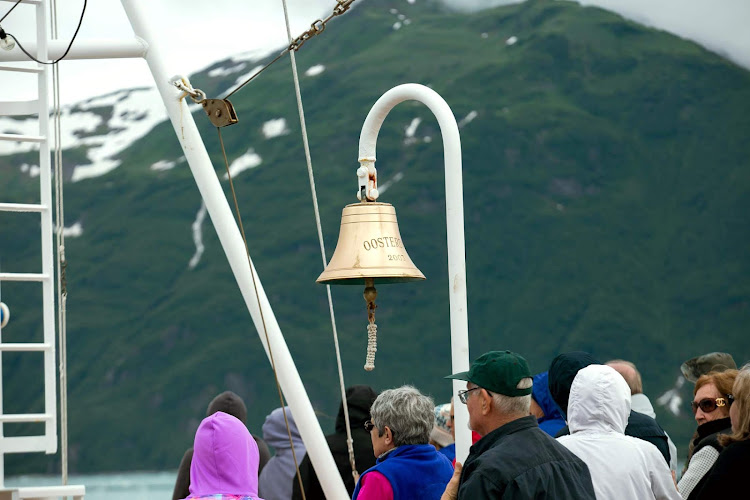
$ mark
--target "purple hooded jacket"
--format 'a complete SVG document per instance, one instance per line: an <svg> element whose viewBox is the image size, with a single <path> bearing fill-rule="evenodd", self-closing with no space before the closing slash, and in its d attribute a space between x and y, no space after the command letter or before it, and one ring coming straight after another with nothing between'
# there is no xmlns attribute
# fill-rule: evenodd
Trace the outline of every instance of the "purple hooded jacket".
<svg viewBox="0 0 750 500"><path fill-rule="evenodd" d="M204 419L196 432L194 443L194 452L190 472L190 495L188 499L219 495L224 495L230 498L258 498L258 472L259 454L257 445L244 424L236 418L220 411Z"/></svg>

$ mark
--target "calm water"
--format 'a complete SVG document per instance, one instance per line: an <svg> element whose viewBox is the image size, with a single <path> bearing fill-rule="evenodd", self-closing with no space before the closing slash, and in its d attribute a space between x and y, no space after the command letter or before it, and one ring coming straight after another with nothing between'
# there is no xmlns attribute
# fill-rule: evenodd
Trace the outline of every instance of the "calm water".
<svg viewBox="0 0 750 500"><path fill-rule="evenodd" d="M82 484L86 486L85 500L170 500L176 476L176 472L141 472L92 475L70 475L69 484ZM7 477L5 483L6 487L60 485L60 476L20 476L18 477ZM678 471L682 470L683 463L679 463Z"/></svg>
<svg viewBox="0 0 750 500"><path fill-rule="evenodd" d="M86 486L86 500L170 500L176 476L176 472L143 472L91 475L71 475L68 484L82 484ZM5 481L5 487L40 486L61 485L60 476L20 476L18 477L7 477Z"/></svg>

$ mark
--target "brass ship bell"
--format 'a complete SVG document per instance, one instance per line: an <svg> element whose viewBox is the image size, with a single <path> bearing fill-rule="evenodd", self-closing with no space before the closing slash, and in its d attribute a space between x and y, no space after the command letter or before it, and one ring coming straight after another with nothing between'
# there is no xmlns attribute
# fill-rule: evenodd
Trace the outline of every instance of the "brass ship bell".
<svg viewBox="0 0 750 500"><path fill-rule="evenodd" d="M316 281L320 283L342 285L365 285L364 298L367 303L368 317L368 350L365 369L369 371L374 368L374 357L376 349L375 300L377 296L375 284L399 283L426 279L424 275L414 264L406 251L399 230L395 209L391 204L376 202L378 194L374 165L364 163L357 172L360 179L360 189L358 196L362 202L347 205L342 212L339 237L335 251L326 268Z"/></svg>
<svg viewBox="0 0 750 500"><path fill-rule="evenodd" d="M356 285L363 284L369 279L376 284L397 283L425 279L424 275L414 264L405 249L399 230L395 209L391 204L375 202L362 202L348 205L343 209L337 246L324 272L318 277L317 282L344 285Z"/></svg>

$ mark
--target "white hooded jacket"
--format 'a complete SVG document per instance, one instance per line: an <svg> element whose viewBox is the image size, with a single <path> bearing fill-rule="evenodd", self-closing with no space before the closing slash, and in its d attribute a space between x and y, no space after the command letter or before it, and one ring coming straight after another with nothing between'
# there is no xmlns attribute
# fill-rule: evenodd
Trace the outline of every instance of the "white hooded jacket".
<svg viewBox="0 0 750 500"><path fill-rule="evenodd" d="M681 499L663 457L653 444L624 434L631 408L630 389L622 376L611 367L603 365L590 365L579 371L572 383L568 407L568 423L571 435L558 438L560 442L586 463L590 471L597 499L638 499Z"/></svg>

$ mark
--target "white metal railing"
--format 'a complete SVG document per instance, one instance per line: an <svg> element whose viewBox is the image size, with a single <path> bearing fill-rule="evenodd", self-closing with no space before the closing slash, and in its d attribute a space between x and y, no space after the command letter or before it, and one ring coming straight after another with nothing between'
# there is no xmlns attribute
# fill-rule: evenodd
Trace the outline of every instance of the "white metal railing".
<svg viewBox="0 0 750 500"><path fill-rule="evenodd" d="M75 500L83 500L85 493L85 487L82 485L67 485L63 486L29 487L23 487L18 489L18 500L56 500L61 497L68 498Z"/></svg>
<svg viewBox="0 0 750 500"><path fill-rule="evenodd" d="M45 343L0 343L0 351L15 352L43 352L51 348L51 344Z"/></svg>
<svg viewBox="0 0 750 500"><path fill-rule="evenodd" d="M25 135L15 134L0 134L0 141L19 142L24 142L47 143L47 137L42 135L38 136Z"/></svg>
<svg viewBox="0 0 750 500"><path fill-rule="evenodd" d="M26 67L20 67L0 65L0 71L14 72L35 73L40 73L44 71L44 69L39 67L32 67L34 68Z"/></svg>
<svg viewBox="0 0 750 500"><path fill-rule="evenodd" d="M44 205L38 204L29 204L7 203L0 203L0 211L15 212L40 212L48 209L48 207Z"/></svg>
<svg viewBox="0 0 750 500"><path fill-rule="evenodd" d="M0 281L41 282L42 294L43 343L3 343L0 330L0 489L4 483L4 455L9 453L42 452L53 455L57 450L57 413L55 339L55 302L52 203L49 133L49 66L39 64L34 68L20 68L0 66L0 71L23 72L37 74L37 100L0 101L0 115L36 115L38 119L38 133L33 135L0 134L0 141L26 142L39 144L40 200L39 204L0 203L0 212L26 212L39 213L41 229L41 269L38 273L8 272L0 273ZM44 413L4 414L2 402L2 356L4 352L39 352L43 353L44 387ZM32 4L36 18L36 39L35 54L37 59L44 61L48 59L47 4L45 0L22 0L24 4ZM4 428L6 424L30 423L44 423L44 434L24 436L5 436ZM53 498L44 491L26 488L18 490L18 498ZM69 493L81 497L83 493Z"/></svg>
<svg viewBox="0 0 750 500"><path fill-rule="evenodd" d="M45 282L50 281L51 275L46 273L42 274L36 273L0 273L0 281L6 281L29 282Z"/></svg>
<svg viewBox="0 0 750 500"><path fill-rule="evenodd" d="M55 414L0 414L0 422L13 423L27 423L44 422L49 420L55 418Z"/></svg>

